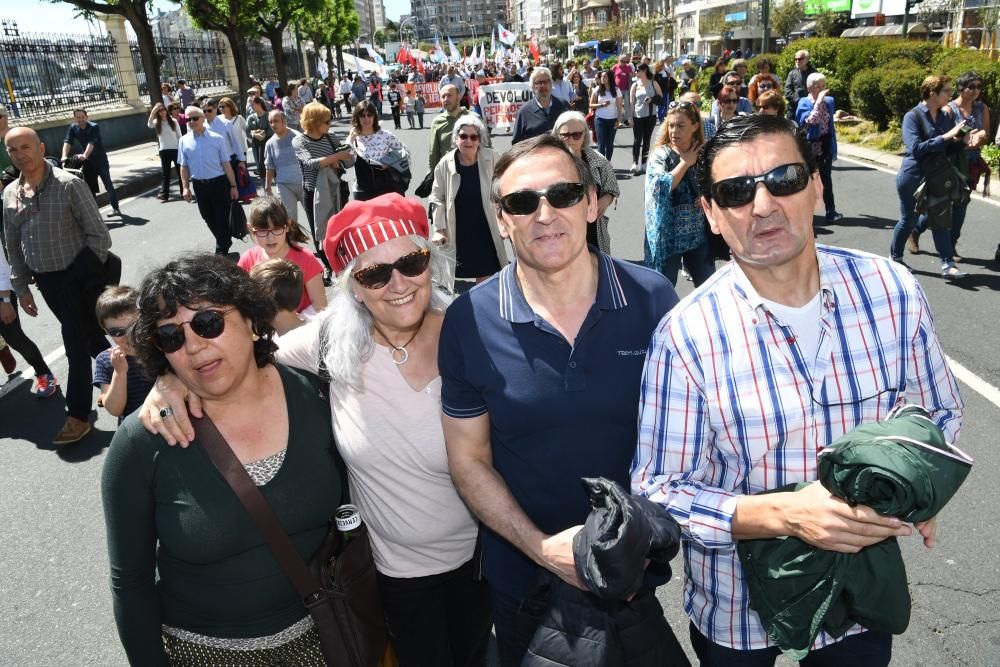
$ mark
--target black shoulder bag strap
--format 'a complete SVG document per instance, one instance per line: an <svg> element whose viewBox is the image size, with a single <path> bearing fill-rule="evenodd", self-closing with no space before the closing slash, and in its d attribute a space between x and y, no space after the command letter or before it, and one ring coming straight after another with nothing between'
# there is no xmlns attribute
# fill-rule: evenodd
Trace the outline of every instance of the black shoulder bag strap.
<svg viewBox="0 0 1000 667"><path fill-rule="evenodd" d="M206 415L200 418L190 417L199 441L212 462L237 496L253 522L265 539L274 557L292 584L315 623L321 637L341 637L340 628L318 582L310 572L305 562L298 552L279 519L211 419ZM339 664L343 659L342 652L322 641L322 652L329 665ZM337 641L338 646L344 646L344 641Z"/></svg>

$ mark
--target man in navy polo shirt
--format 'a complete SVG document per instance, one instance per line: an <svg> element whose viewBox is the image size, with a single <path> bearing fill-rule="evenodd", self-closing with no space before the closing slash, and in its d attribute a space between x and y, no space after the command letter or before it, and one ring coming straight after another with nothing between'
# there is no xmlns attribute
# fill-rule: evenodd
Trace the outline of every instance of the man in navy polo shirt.
<svg viewBox="0 0 1000 667"><path fill-rule="evenodd" d="M661 318L678 301L671 284L658 273L604 255L586 245L587 223L597 218L597 195L588 168L555 137L545 134L519 143L496 161L493 195L502 236L511 239L518 258L494 277L459 298L448 308L441 334L439 360L444 430L452 478L463 498L486 527L483 537L486 575L494 597L495 626L502 665L519 665L535 629L514 624L518 606L531 590L541 567L549 570L578 587L571 541L591 509L580 478L604 475L628 488L629 469L637 436L637 410L642 370L650 335Z"/></svg>

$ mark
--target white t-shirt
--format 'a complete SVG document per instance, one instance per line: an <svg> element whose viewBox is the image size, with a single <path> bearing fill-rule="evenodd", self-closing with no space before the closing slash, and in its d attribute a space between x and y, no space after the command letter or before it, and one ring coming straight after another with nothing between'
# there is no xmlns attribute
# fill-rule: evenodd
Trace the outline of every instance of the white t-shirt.
<svg viewBox="0 0 1000 667"><path fill-rule="evenodd" d="M609 101L609 105L596 108L595 113L596 118L617 120L618 116L617 101L615 100L622 98L621 90L617 90L614 96L607 92L602 95L598 95L597 100L599 102Z"/></svg>
<svg viewBox="0 0 1000 667"><path fill-rule="evenodd" d="M458 494L451 480L441 423L440 376L418 391L410 387L391 358L390 349L376 344L373 357L363 364L364 392L331 383L330 398L333 428L340 452L348 468L351 498L368 526L377 569L388 577L409 578L438 574L454 570L472 558L478 531L477 523ZM318 373L319 319L282 335L277 361L311 372Z"/></svg>
<svg viewBox="0 0 1000 667"><path fill-rule="evenodd" d="M171 150L177 150L181 135L179 129L175 126L166 121L162 121L161 131L156 134L158 142L158 151ZM148 128L155 130L155 121L148 121Z"/></svg>
<svg viewBox="0 0 1000 667"><path fill-rule="evenodd" d="M794 334L796 343L810 371L814 368L818 352L821 329L820 323L822 312L821 292L817 292L811 301L802 307L791 307L765 299L762 300L779 321L789 327Z"/></svg>

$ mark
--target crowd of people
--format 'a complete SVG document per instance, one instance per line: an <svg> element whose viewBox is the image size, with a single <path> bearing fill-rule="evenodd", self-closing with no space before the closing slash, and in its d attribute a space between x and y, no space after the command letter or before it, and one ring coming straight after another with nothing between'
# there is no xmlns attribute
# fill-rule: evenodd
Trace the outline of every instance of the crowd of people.
<svg viewBox="0 0 1000 667"><path fill-rule="evenodd" d="M975 164L990 126L978 75L926 78L921 103L903 119L906 152L898 180L901 213L888 258L816 244L812 211L822 200L827 224L841 220L833 195L836 103L802 51L783 85L765 58L751 77L742 58L715 62L708 107L689 62L623 58L606 70L593 62L403 68L387 83L376 75L253 84L243 105L166 84L149 117L164 171L159 200L168 202L174 174L215 238L215 252L174 257L146 274L136 288L116 284L110 234L93 197L100 177L118 210L98 127L79 109L65 138L63 161L80 154L84 179L45 160L45 147L33 129L0 127L1 155L16 170L3 191L4 253L0 253L0 334L34 368L36 396L52 396L57 380L19 324L20 313L37 316L32 284L59 320L69 366L66 422L53 442L64 447L88 435L94 386L100 406L119 419L102 478L115 618L131 664L323 664L317 629L262 537L203 452L189 416L209 415L306 559L320 545L334 510L348 500L357 506L369 532L386 626L400 666L484 665L492 627L503 667L522 665L541 621L522 612L541 581L583 589L573 542L591 509L580 479L602 477L663 507L682 530L687 631L703 665L772 664L780 652L751 606L735 545L742 540L792 536L821 549L846 553L916 531L933 547L936 519L912 525L839 500L816 480L819 451L857 425L882 419L899 404L919 403L952 442L961 428L963 403L934 329L926 296L902 260L929 226L947 279L961 278L956 248L968 199L913 213L931 153ZM612 256L609 210L621 193L611 159L617 130L632 128L632 176L644 175L644 267ZM533 97L517 114L510 151L495 151L469 77L528 81ZM838 637L818 630L809 657L824 664L888 665L892 634L855 625ZM437 81L441 107L429 124L427 204L407 196L411 159L400 124L423 128L427 101L404 86ZM230 212L248 188L254 193L246 221L254 246L233 262ZM683 270L698 288L681 302L673 288ZM346 137L330 130L333 117L350 118ZM796 492L769 493L790 482L810 483ZM455 297L456 278L480 284Z"/></svg>

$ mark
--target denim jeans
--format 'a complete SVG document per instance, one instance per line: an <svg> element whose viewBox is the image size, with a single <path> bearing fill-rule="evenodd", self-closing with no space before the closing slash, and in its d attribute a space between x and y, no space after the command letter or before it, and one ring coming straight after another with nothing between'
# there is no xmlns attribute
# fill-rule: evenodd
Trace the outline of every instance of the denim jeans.
<svg viewBox="0 0 1000 667"><path fill-rule="evenodd" d="M611 162L614 146L614 141L617 130L617 123L616 119L611 119L595 118L595 125L598 145L597 150L607 159Z"/></svg>
<svg viewBox="0 0 1000 667"><path fill-rule="evenodd" d="M799 664L805 667L882 667L890 664L892 643L892 634L884 632L868 631L857 635L853 635L835 643L809 653ZM691 642L702 667L772 667L781 650L777 647L743 651L726 647L713 643L691 623L689 630Z"/></svg>
<svg viewBox="0 0 1000 667"><path fill-rule="evenodd" d="M707 240L700 245L681 254L671 255L666 258L661 266L652 266L649 258L651 254L648 241L644 241L644 265L659 272L670 280L671 284L676 286L678 274L682 260L685 268L691 276L694 286L698 287L708 279L715 271L715 261L711 258L709 244Z"/></svg>
<svg viewBox="0 0 1000 667"><path fill-rule="evenodd" d="M918 225L919 219L923 219L922 225L927 228L926 216L921 216L914 211L915 203L915 192L922 180L920 176L908 174L901 171L897 175L896 182L900 205L900 218L894 228L890 248L890 256L895 260L902 260L906 240ZM952 261L954 252L951 237L951 230L932 230L935 245L943 266Z"/></svg>
<svg viewBox="0 0 1000 667"><path fill-rule="evenodd" d="M954 255L967 212L968 204L960 206L956 204L953 208L952 217L952 226L950 230L950 249L952 252L952 260ZM928 220L926 216L921 216L913 232L917 239L923 232L927 231L928 225ZM945 258L941 257L942 263L945 263Z"/></svg>
<svg viewBox="0 0 1000 667"><path fill-rule="evenodd" d="M832 177L832 156L828 153L820 158L818 167L822 185L823 185L823 199L827 220L836 213Z"/></svg>

